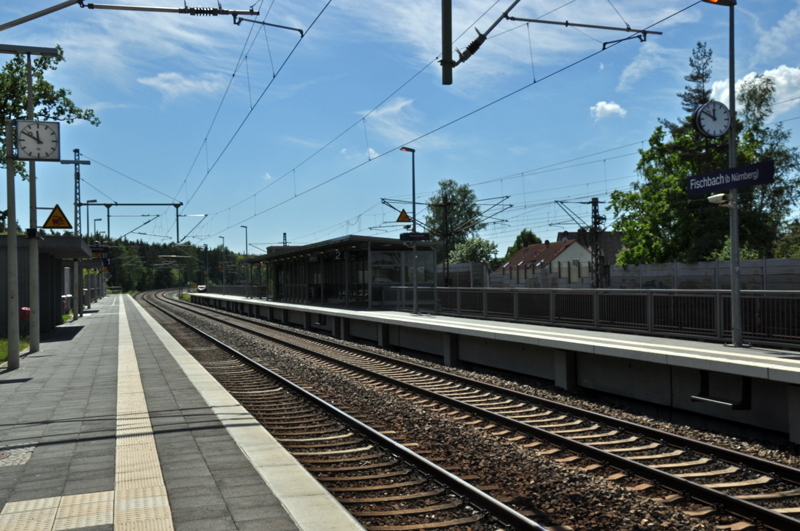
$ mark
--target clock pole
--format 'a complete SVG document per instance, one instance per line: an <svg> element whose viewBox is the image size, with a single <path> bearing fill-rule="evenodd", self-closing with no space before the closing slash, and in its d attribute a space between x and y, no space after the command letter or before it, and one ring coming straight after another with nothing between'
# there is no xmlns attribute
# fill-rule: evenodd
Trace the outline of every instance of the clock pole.
<svg viewBox="0 0 800 531"><path fill-rule="evenodd" d="M731 212L730 219L731 282L731 307L732 329L732 345L736 347L743 347L743 336L741 310L741 296L739 254L738 207L738 191L735 187L730 193ZM729 105L731 116L731 129L729 133L729 168L734 169L737 165L737 154L736 150L737 134L735 104L734 43L734 3L729 6L730 15L729 56Z"/></svg>
<svg viewBox="0 0 800 531"><path fill-rule="evenodd" d="M7 193L7 215L6 219L7 231L7 337L8 345L7 370L14 370L19 368L19 308L18 303L19 299L18 278L17 242L15 183L15 162L13 154L13 122L7 119L5 123L6 143Z"/></svg>
<svg viewBox="0 0 800 531"><path fill-rule="evenodd" d="M37 220L36 174L34 161L29 161L30 209L30 223L28 232L29 248L29 328L30 339L29 353L38 352L40 348L40 333L39 260ZM34 110L32 80L31 54L27 53L27 120L34 120Z"/></svg>

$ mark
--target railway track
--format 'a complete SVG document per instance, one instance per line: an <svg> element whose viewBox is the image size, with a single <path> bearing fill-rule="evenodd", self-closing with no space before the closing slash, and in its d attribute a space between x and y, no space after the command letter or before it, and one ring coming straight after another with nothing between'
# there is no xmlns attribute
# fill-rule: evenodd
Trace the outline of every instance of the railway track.
<svg viewBox="0 0 800 531"><path fill-rule="evenodd" d="M724 527L731 529L745 529L756 525L776 529L800 529L800 470L769 461L636 424L407 362L354 347L344 348L341 344L243 318L240 324L231 323L232 314L208 309L188 308L181 304L182 308L210 319L223 320L226 324L303 351L308 356L321 357L317 351L324 349L326 362L336 364L336 370L356 373L382 383L405 388L412 400L422 397L470 415L464 422L480 423L492 434L513 439L561 462L578 466L589 472L612 467L618 471L605 479L629 482L628 489L665 503L693 504L687 512L695 517L725 512L738 516L741 520Z"/></svg>
<svg viewBox="0 0 800 531"><path fill-rule="evenodd" d="M458 477L349 415L303 387L299 386L190 324L157 303L151 294L143 294L140 298L214 345L212 349L201 349L194 355L211 374L370 531L401 531L423 529L454 529L491 530L507 528L542 531L543 527Z"/></svg>

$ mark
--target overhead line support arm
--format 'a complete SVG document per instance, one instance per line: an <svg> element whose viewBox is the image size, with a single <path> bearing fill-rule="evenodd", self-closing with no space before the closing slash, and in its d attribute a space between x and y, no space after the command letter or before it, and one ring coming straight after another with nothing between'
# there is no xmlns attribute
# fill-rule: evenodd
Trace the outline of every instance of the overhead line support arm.
<svg viewBox="0 0 800 531"><path fill-rule="evenodd" d="M78 4L82 7L86 7L90 9L101 9L118 10L141 11L188 14L198 16L207 16L232 15L236 24L236 18L242 15L258 16L260 12L252 9L248 10L234 10L222 9L218 1L218 8L206 7L188 7L185 3L183 8L152 7L144 6L126 6L99 4L89 3L85 4L83 0L68 0L55 5L25 16L0 25L0 32L47 15L56 11Z"/></svg>
<svg viewBox="0 0 800 531"><path fill-rule="evenodd" d="M629 27L624 28L585 24L571 23L568 21L563 22L532 19L514 17L506 15L505 16L508 20L546 24L557 25L568 27L570 26L577 27L618 31L647 34L662 35L662 32L639 29L633 29Z"/></svg>

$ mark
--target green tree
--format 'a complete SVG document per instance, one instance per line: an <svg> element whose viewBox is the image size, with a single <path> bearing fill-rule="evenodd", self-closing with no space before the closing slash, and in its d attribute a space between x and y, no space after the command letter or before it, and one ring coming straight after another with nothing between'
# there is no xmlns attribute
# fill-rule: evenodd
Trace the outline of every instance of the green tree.
<svg viewBox="0 0 800 531"><path fill-rule="evenodd" d="M660 125L650 138L648 150L640 150L641 158L636 169L641 177L630 192L612 191L610 207L617 219L614 225L615 231L622 233L624 248L618 255L617 264L655 263L673 261L694 262L719 256L723 251L729 231L729 211L707 202L704 196L688 197L686 189L687 178L728 167L728 135L715 139L704 138L692 130L687 117L669 133L671 141L667 140L667 131ZM743 249L746 245L760 256L770 256L779 234L792 205L798 204L797 190L800 159L797 149L786 146L790 136L781 126L767 127L764 120L771 114L774 97L774 81L762 75L744 84L738 98L743 107L736 161L741 165L773 159L776 164L776 178L773 184L739 189L739 231Z"/></svg>
<svg viewBox="0 0 800 531"><path fill-rule="evenodd" d="M473 190L467 184L459 185L453 180L447 179L439 182L439 190L431 196L427 203L429 213L425 215L424 225L430 233L432 240L446 243L439 249L439 261L443 261L449 254L450 249L459 244L464 243L471 237L476 236L479 231L485 227L486 223L482 221L482 213L477 202L477 198Z"/></svg>
<svg viewBox="0 0 800 531"><path fill-rule="evenodd" d="M37 57L32 62L33 101L35 118L44 121L61 121L72 124L75 120L85 120L96 126L100 124L92 109L81 109L69 97L72 91L62 88L57 88L45 79L45 72L56 70L58 65L64 61L63 49L57 45L58 57ZM27 59L25 55L18 54L5 64L0 72L0 92L4 93L4 98L0 99L0 148L0 167L5 168L6 155L5 148L5 119L27 119ZM17 173L26 179L27 173L24 163L19 161L15 163Z"/></svg>
<svg viewBox="0 0 800 531"><path fill-rule="evenodd" d="M497 244L479 237L473 237L463 243L458 243L450 253L449 258L451 263L491 262L493 257L497 252Z"/></svg>
<svg viewBox="0 0 800 531"><path fill-rule="evenodd" d="M516 238L513 246L508 249L504 259L507 260L515 253L527 245L536 244L541 244L542 240L534 233L528 229L523 229Z"/></svg>
<svg viewBox="0 0 800 531"><path fill-rule="evenodd" d="M800 220L796 219L787 225L785 229L779 237L775 249L775 258L800 258Z"/></svg>
<svg viewBox="0 0 800 531"><path fill-rule="evenodd" d="M708 258L710 260L718 260L722 261L731 259L731 253L730 236L726 236L724 244L720 249L713 252L711 254ZM746 242L741 247L740 245L739 256L741 260L751 260L760 258L759 252L750 248Z"/></svg>
<svg viewBox="0 0 800 531"><path fill-rule="evenodd" d="M698 42L692 53L692 56L689 61L691 72L689 75L684 76L684 80L693 84L685 86L685 91L677 94L680 97L683 110L690 113L694 111L696 107L710 101L711 93L710 85L712 70L712 50L704 43Z"/></svg>

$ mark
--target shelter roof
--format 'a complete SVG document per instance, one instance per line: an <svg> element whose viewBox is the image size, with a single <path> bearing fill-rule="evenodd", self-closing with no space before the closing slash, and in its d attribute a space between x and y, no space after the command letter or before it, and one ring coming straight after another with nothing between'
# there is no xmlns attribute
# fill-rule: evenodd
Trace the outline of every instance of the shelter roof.
<svg viewBox="0 0 800 531"><path fill-rule="evenodd" d="M281 246L267 247L267 254L249 258L244 262L251 263L265 263L288 259L310 254L318 254L336 250L357 249L367 249L370 244L373 251L407 251L412 242L399 241L399 239L352 235L341 237L301 246ZM435 247L438 243L426 241L417 242L418 246Z"/></svg>
<svg viewBox="0 0 800 531"><path fill-rule="evenodd" d="M90 246L80 237L76 236L61 236L45 235L39 239L38 245L40 254L48 254L53 256L58 259L81 259L92 258L92 254ZM29 240L18 234L17 241L18 248L28 248ZM3 235L0 239L0 247L7 248L7 235Z"/></svg>

